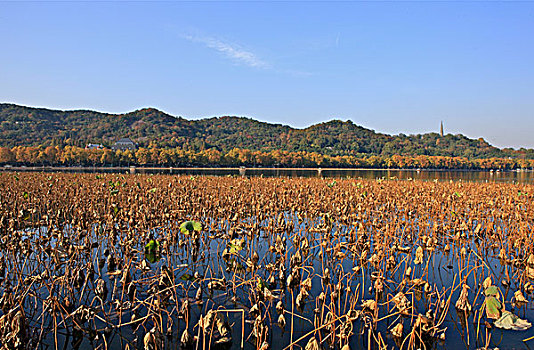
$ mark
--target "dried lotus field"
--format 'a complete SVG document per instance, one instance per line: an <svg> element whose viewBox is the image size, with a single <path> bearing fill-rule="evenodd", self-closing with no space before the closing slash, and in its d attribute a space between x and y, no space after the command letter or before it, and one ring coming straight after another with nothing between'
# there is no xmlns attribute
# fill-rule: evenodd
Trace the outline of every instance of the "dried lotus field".
<svg viewBox="0 0 534 350"><path fill-rule="evenodd" d="M530 327L534 286L533 223L534 186L502 183L486 183L310 178L222 177L156 175L0 173L0 349L238 349L432 349L527 348L534 333Z"/></svg>

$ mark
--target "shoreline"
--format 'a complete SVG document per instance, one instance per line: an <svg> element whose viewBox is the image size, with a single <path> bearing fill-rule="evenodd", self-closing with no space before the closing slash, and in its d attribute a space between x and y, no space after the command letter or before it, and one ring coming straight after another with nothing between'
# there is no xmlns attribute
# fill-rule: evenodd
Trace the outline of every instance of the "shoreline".
<svg viewBox="0 0 534 350"><path fill-rule="evenodd" d="M323 168L319 167L315 168L281 167L185 167L139 166L52 166L17 166L5 165L0 167L0 171L129 171L133 172L140 171L196 171L236 171L240 172L253 171L312 171L321 173L323 171L400 171L423 172L448 172L452 171L459 172L486 172L490 173L499 172L534 172L534 169L511 169L507 170L495 169L472 169L452 168L448 169L438 168L362 168Z"/></svg>

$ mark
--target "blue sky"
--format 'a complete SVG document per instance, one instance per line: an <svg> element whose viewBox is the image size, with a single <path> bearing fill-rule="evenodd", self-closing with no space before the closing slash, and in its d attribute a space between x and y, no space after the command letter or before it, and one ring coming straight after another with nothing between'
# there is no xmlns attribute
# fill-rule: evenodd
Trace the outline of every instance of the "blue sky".
<svg viewBox="0 0 534 350"><path fill-rule="evenodd" d="M348 120L380 132L413 134L438 130L442 119L447 133L461 133L474 138L482 137L498 147L534 147L534 2L156 2L0 2L0 101L62 109L89 109L118 113L151 106L187 118L227 115L246 116L265 121L301 127L333 119Z"/></svg>

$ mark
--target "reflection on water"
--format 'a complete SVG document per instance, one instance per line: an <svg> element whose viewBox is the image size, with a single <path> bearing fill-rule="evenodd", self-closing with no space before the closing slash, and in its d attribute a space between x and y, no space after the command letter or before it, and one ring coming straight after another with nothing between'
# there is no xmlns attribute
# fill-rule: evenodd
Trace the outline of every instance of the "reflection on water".
<svg viewBox="0 0 534 350"><path fill-rule="evenodd" d="M290 177L346 177L370 179L391 178L406 180L410 179L443 181L456 180L480 182L501 182L534 183L534 171L477 171L455 170L402 170L380 169L349 169L307 168L303 169L293 168L171 168L131 167L74 167L70 168L64 167L47 168L35 167L4 168L0 167L0 171L28 171L51 172L82 173L114 173L147 174L199 175L216 176L239 176Z"/></svg>

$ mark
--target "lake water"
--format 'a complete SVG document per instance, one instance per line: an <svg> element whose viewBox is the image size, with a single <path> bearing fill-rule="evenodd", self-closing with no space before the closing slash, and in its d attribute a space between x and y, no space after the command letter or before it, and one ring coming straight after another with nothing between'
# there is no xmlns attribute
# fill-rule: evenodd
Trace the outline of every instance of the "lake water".
<svg viewBox="0 0 534 350"><path fill-rule="evenodd" d="M218 176L247 176L284 177L347 177L368 179L393 178L404 180L412 179L445 181L456 180L481 182L534 183L534 171L477 171L455 170L408 170L386 169L316 169L308 168L304 169L292 168L171 168L131 167L115 167L111 168L87 167L21 167L5 168L0 167L0 171L33 171L79 173L114 173L147 174L199 175Z"/></svg>

